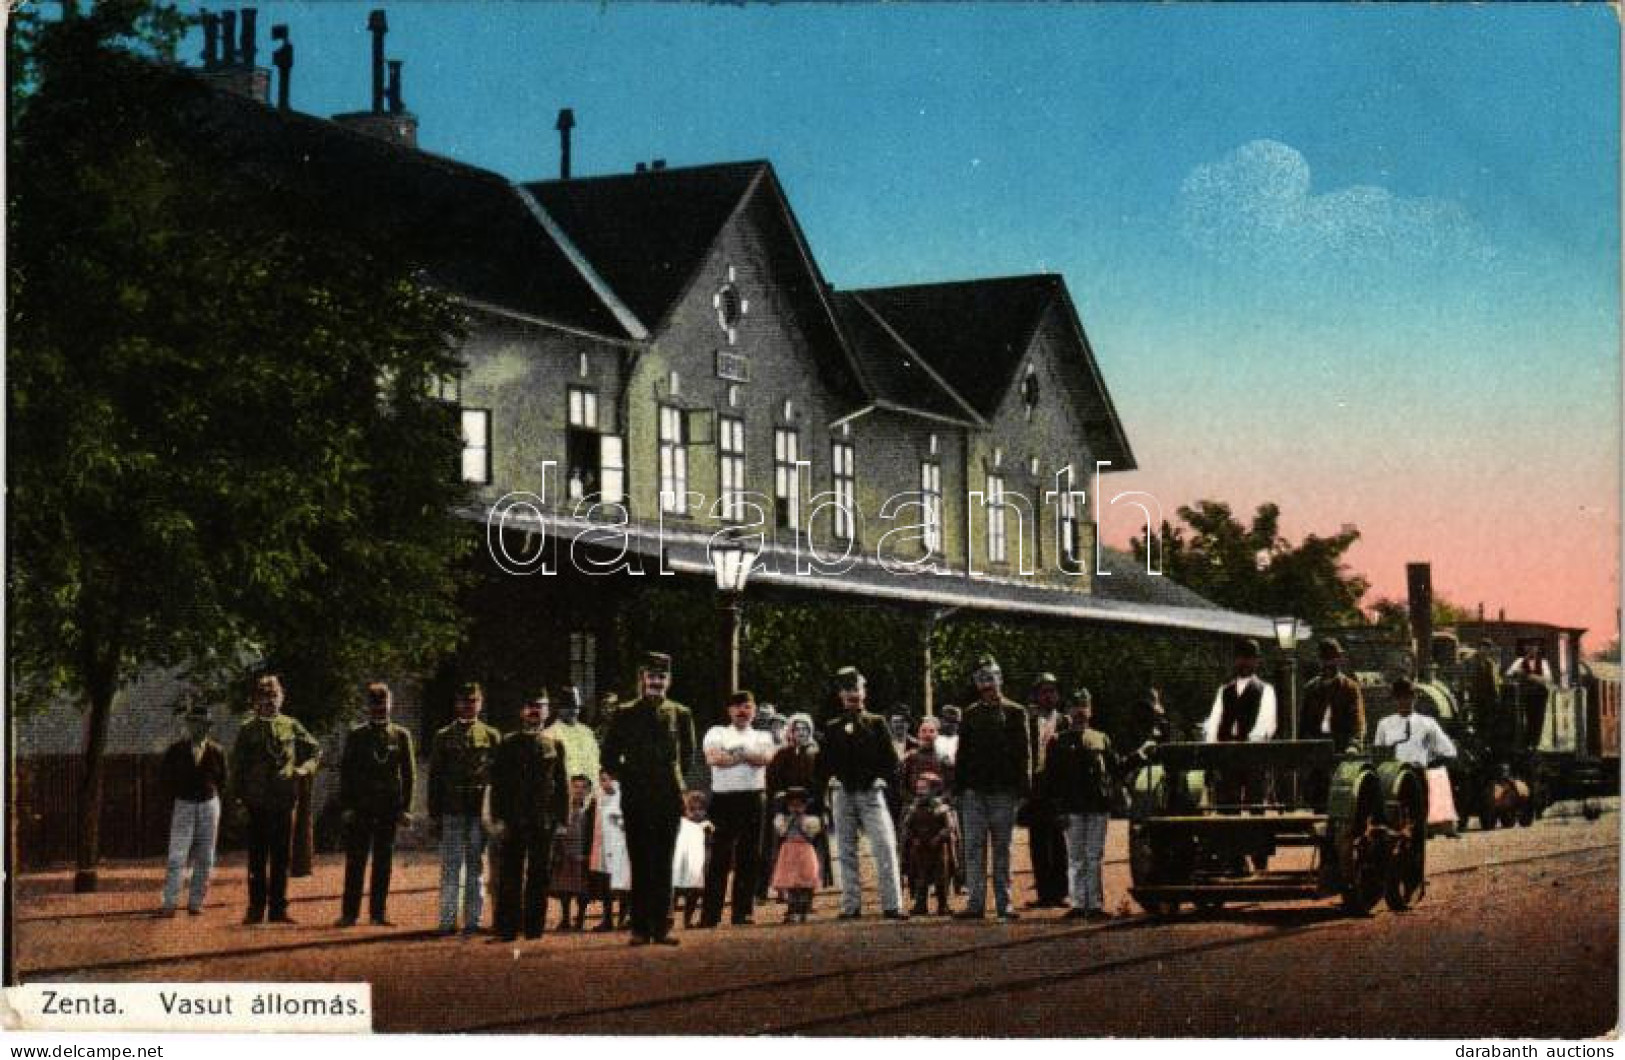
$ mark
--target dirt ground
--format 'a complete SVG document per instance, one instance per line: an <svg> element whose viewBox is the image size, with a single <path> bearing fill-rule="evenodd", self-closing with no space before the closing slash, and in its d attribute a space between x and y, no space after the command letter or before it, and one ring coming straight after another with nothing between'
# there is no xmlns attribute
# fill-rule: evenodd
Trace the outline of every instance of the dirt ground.
<svg viewBox="0 0 1625 1060"><path fill-rule="evenodd" d="M220 865L204 916L155 917L162 866L155 861L109 865L100 894L73 895L66 871L20 878L14 952L22 980L279 981L371 981L379 1031L584 1033L782 1033L856 1035L1581 1037L1608 1033L1617 1025L1620 821L1613 811L1599 819L1549 818L1528 829L1467 834L1429 844L1429 893L1412 911L1349 919L1332 902L1242 907L1156 922L1129 904L1124 822L1113 822L1107 847L1106 901L1125 915L1101 924L1061 921L1058 910L1029 911L1016 924L966 923L925 916L900 924L879 920L871 891L863 920L835 921L835 894L822 893L807 925L781 925L782 905L759 908L756 926L682 932L680 948L628 948L625 934L558 934L519 944L434 936L437 867L431 854L400 855L389 911L396 928L333 928L342 876L339 858L321 857L314 876L291 881L293 925L240 926L246 882L240 854ZM1028 875L1019 873L1018 899L1031 897ZM748 1004L717 1004L746 988ZM1028 864L1019 839L1015 865Z"/></svg>

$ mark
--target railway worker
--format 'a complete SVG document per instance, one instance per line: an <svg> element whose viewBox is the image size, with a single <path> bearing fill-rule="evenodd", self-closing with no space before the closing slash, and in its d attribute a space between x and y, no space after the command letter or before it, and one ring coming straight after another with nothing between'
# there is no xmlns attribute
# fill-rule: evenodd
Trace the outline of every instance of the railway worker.
<svg viewBox="0 0 1625 1060"><path fill-rule="evenodd" d="M1385 717L1378 723L1373 742L1376 747L1393 747L1396 759L1424 768L1427 773L1429 809L1427 823L1444 825L1452 835L1458 820L1446 764L1457 756L1457 749L1436 720L1426 715L1413 712L1415 693L1413 683L1405 676L1393 681L1392 690L1395 712Z"/></svg>
<svg viewBox="0 0 1625 1060"><path fill-rule="evenodd" d="M1365 742L1366 720L1363 694L1357 681L1340 670L1344 658L1340 643L1336 639L1328 637L1321 640L1318 647L1322 672L1306 684L1298 731L1299 739L1330 738L1339 752Z"/></svg>
<svg viewBox="0 0 1625 1060"><path fill-rule="evenodd" d="M236 799L247 813L248 892L249 902L243 924L256 924L268 918L270 922L293 923L287 911L287 883L297 778L313 774L320 762L321 746L299 721L281 713L285 693L277 674L265 674L256 680L253 695L254 715L241 727L232 750L230 768L234 781Z"/></svg>
<svg viewBox="0 0 1625 1060"><path fill-rule="evenodd" d="M600 770L600 755L598 738L581 719L581 704L579 692L573 685L566 685L561 691L561 698L557 706L555 720L543 729L543 733L559 745L563 752L567 766L567 775L596 778ZM541 694L546 704L546 691Z"/></svg>
<svg viewBox="0 0 1625 1060"><path fill-rule="evenodd" d="M1101 870L1106 832L1112 807L1118 799L1120 762L1107 735L1091 727L1092 701L1087 689L1079 689L1075 695L1071 727L1056 736L1047 756L1040 787L1065 823L1065 848L1069 879L1070 908L1067 919L1101 920L1111 917L1104 907Z"/></svg>
<svg viewBox="0 0 1625 1060"><path fill-rule="evenodd" d="M454 720L434 734L430 755L429 812L440 834L441 881L438 930L443 936L457 932L459 904L463 913L462 930L465 935L476 934L483 909L483 862L488 835L482 817L489 785L490 765L502 738L496 729L478 719L483 706L483 690L476 681L462 684L456 700Z"/></svg>
<svg viewBox="0 0 1625 1060"><path fill-rule="evenodd" d="M955 766L955 783L966 851L966 875L969 892L968 907L955 916L962 919L981 919L985 914L989 844L992 849L992 877L997 919L1008 922L1019 917L1010 904L1010 851L1016 804L1030 793L1031 759L1026 711L1002 695L1002 671L992 655L980 656L972 676L979 698L965 711Z"/></svg>
<svg viewBox="0 0 1625 1060"><path fill-rule="evenodd" d="M876 869L883 918L895 920L908 919L901 907L901 889L895 828L884 796L899 764L887 724L878 716L865 710L866 680L855 667L847 666L837 671L834 677L842 713L827 723L816 762L816 792L830 791L841 869L841 919L857 919L862 913L857 839L860 830L867 836Z"/></svg>
<svg viewBox="0 0 1625 1060"><path fill-rule="evenodd" d="M639 697L611 715L601 752L602 772L617 786L631 872L631 945L679 945L671 935L672 869L685 787L683 748L694 746L692 715L687 707L667 698L673 668L669 654L648 651L638 671Z"/></svg>
<svg viewBox="0 0 1625 1060"><path fill-rule="evenodd" d="M392 692L383 682L373 682L365 688L367 721L349 731L341 754L339 802L345 847L345 870L340 916L335 926L343 928L354 926L359 915L362 887L369 857L372 863L369 915L373 925L390 926L386 912L397 826L408 822L416 776L416 761L410 732L391 721Z"/></svg>
<svg viewBox="0 0 1625 1060"><path fill-rule="evenodd" d="M730 920L733 925L752 924L761 853L767 767L776 752L771 733L753 727L756 705L752 692L741 690L730 695L727 707L729 723L709 728L702 745L711 776L710 822L713 826L711 849L705 865L704 897L700 928L714 928L720 923L725 895L732 875Z"/></svg>
<svg viewBox="0 0 1625 1060"><path fill-rule="evenodd" d="M1029 857L1036 894L1026 905L1030 908L1062 908L1066 907L1068 863L1064 822L1042 790L1035 790L1022 809L1029 838ZM1028 735L1035 775L1043 770L1048 747L1058 734L1068 728L1068 720L1062 708L1058 681L1054 674L1046 672L1038 675L1031 688L1028 710Z"/></svg>
<svg viewBox="0 0 1625 1060"><path fill-rule="evenodd" d="M569 820L569 758L567 749L543 730L545 694L529 699L521 709L519 729L505 736L495 752L491 767L490 803L495 836L500 839L494 924L495 935L502 941L514 941L521 929L526 939L540 938L545 926L554 835Z"/></svg>
<svg viewBox="0 0 1625 1060"><path fill-rule="evenodd" d="M191 695L177 710L187 733L165 751L160 767L160 785L171 801L169 842L161 914L168 918L176 915L182 876L188 862L192 865L187 911L195 916L202 913L214 862L221 808L220 793L227 785L228 769L223 748L209 737L210 717L208 706Z"/></svg>
<svg viewBox="0 0 1625 1060"><path fill-rule="evenodd" d="M1236 642L1234 653L1234 675L1217 692L1204 727L1204 739L1208 742L1262 742L1271 740L1275 736L1277 718L1276 699L1273 687L1256 675L1260 654L1258 642L1249 638ZM1263 770L1235 769L1220 772L1215 784L1216 799L1222 806L1231 807L1263 800L1265 787Z"/></svg>

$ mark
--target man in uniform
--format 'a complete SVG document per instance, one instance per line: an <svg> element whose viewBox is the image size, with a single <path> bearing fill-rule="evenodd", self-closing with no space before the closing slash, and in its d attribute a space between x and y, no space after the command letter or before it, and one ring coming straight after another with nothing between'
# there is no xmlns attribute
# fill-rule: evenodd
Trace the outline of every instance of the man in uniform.
<svg viewBox="0 0 1625 1060"><path fill-rule="evenodd" d="M246 808L249 891L249 905L242 923L255 925L268 918L272 922L293 923L287 911L287 884L297 777L314 773L320 761L321 746L299 721L280 712L285 696L278 676L267 673L256 680L253 694L254 716L245 721L234 743L230 770L236 784L236 799Z"/></svg>
<svg viewBox="0 0 1625 1060"><path fill-rule="evenodd" d="M463 933L468 936L477 932L483 907L483 861L487 836L482 819L491 762L501 738L497 730L478 719L483 705L483 690L477 682L467 682L459 689L455 719L435 734L430 755L429 813L439 828L441 867L439 933L448 935L456 932L460 896L463 913Z"/></svg>
<svg viewBox="0 0 1625 1060"><path fill-rule="evenodd" d="M346 856L341 914L335 926L343 928L355 925L359 914L363 881L369 854L373 862L369 909L372 924L390 927L386 911L397 825L407 822L417 773L412 737L405 728L391 722L392 696L389 687L379 681L368 685L365 692L368 721L348 732L341 757L339 798Z"/></svg>
<svg viewBox="0 0 1625 1060"><path fill-rule="evenodd" d="M954 776L967 855L966 875L969 892L967 908L955 916L961 919L981 919L985 914L989 840L992 847L992 867L996 914L1002 922L1019 918L1010 903L1010 852L1016 804L1030 793L1031 757L1027 714L1021 706L1002 696L1002 671L992 655L981 655L972 676L979 698L964 711Z"/></svg>
<svg viewBox="0 0 1625 1060"><path fill-rule="evenodd" d="M1298 732L1299 739L1309 740L1330 738L1338 752L1365 743L1366 721L1362 690L1354 679L1341 671L1343 654L1339 641L1330 637L1321 639L1318 649L1322 672L1306 684Z"/></svg>
<svg viewBox="0 0 1625 1060"><path fill-rule="evenodd" d="M1036 896L1026 904L1030 908L1060 908L1066 905L1068 867L1065 824L1052 803L1041 790L1035 790L1026 803L1023 816L1029 836L1029 857ZM1045 671L1035 679L1030 692L1031 702L1028 708L1028 736L1036 775L1044 769L1049 742L1069 726L1060 706L1061 699L1057 677Z"/></svg>
<svg viewBox="0 0 1625 1060"><path fill-rule="evenodd" d="M1111 917L1104 907L1101 868L1109 815L1118 795L1121 764L1107 735L1091 727L1092 701L1087 689L1079 688L1075 694L1071 728L1059 734L1048 752L1040 783L1066 825L1065 839L1070 881L1070 908L1066 918L1097 920Z"/></svg>
<svg viewBox="0 0 1625 1060"><path fill-rule="evenodd" d="M567 750L543 730L545 693L527 700L520 712L521 729L506 736L496 752L491 773L491 809L500 850L494 928L498 940L514 941L521 929L526 939L540 938L545 925L553 836L569 811ZM584 724L574 726L586 733Z"/></svg>
<svg viewBox="0 0 1625 1060"><path fill-rule="evenodd" d="M639 698L619 708L610 718L602 748L601 769L618 783L631 871L632 945L678 945L670 933L673 856L683 807L684 773L682 766L684 739L691 753L694 742L692 715L686 707L666 697L671 678L671 657L664 653L648 652L639 670Z"/></svg>
<svg viewBox="0 0 1625 1060"><path fill-rule="evenodd" d="M898 759L886 721L865 710L866 680L854 666L839 669L834 678L842 712L826 725L815 764L816 790L820 795L829 788L841 866L841 919L855 919L861 915L858 839L860 829L868 838L878 877L878 887L884 918L895 920L908 919L901 907L901 889L895 829L886 800L887 787L897 771Z"/></svg>
<svg viewBox="0 0 1625 1060"><path fill-rule="evenodd" d="M587 725L580 720L581 707L577 692L573 686L566 686L561 693L561 699L556 712L556 720L544 729L543 733L559 745L565 757L567 776L584 776L595 782L599 774L600 756L598 739ZM546 703L546 691L540 694L541 702Z"/></svg>

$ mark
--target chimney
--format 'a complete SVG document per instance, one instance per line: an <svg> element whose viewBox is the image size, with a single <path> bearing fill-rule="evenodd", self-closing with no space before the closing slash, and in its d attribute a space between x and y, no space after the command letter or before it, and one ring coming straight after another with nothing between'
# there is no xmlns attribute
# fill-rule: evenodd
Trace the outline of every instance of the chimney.
<svg viewBox="0 0 1625 1060"><path fill-rule="evenodd" d="M1432 680L1432 601L1431 568L1429 563L1410 563L1406 566L1410 620L1417 680Z"/></svg>
<svg viewBox="0 0 1625 1060"><path fill-rule="evenodd" d="M645 173L648 169L646 162L639 162L635 164L635 173Z"/></svg>
<svg viewBox="0 0 1625 1060"><path fill-rule="evenodd" d="M559 111L555 128L560 133L560 180L567 180L571 178L571 131L575 124L572 108L564 108Z"/></svg>
<svg viewBox="0 0 1625 1060"><path fill-rule="evenodd" d="M286 24L278 24L271 27L271 39L281 42L272 54L272 62L278 72L277 101L277 110L288 111L290 107L290 82L291 72L294 62L294 50L289 38L289 32Z"/></svg>
<svg viewBox="0 0 1625 1060"><path fill-rule="evenodd" d="M653 171L662 171L666 169L666 160L662 158L652 160L649 168Z"/></svg>
<svg viewBox="0 0 1625 1060"><path fill-rule="evenodd" d="M223 47L221 61L223 66L230 67L237 65L237 12L228 9L221 16L222 43Z"/></svg>
<svg viewBox="0 0 1625 1060"><path fill-rule="evenodd" d="M204 12L201 17L202 26L204 33L204 50L202 54L203 67L207 71L213 71L220 66L220 16L210 12Z"/></svg>
<svg viewBox="0 0 1625 1060"><path fill-rule="evenodd" d="M229 10L219 14L205 13L201 18L205 39L203 66L204 79L218 89L265 103L268 99L270 84L269 71L256 65L257 51L257 10L246 7L239 12Z"/></svg>
<svg viewBox="0 0 1625 1060"><path fill-rule="evenodd" d="M385 39L388 29L386 14L383 9L375 9L369 13L367 27L372 36L372 57L371 72L372 96L371 109L374 114L383 113L384 79L385 57L384 59Z"/></svg>
<svg viewBox="0 0 1625 1060"><path fill-rule="evenodd" d="M401 60L386 61L384 55L385 38L388 28L386 13L381 8L369 12L367 28L372 35L371 80L372 97L370 110L337 114L332 117L335 122L355 131L400 145L415 148L418 124L416 116L405 109L401 87ZM388 83L386 88L385 73L386 65L388 69Z"/></svg>
<svg viewBox="0 0 1625 1060"><path fill-rule="evenodd" d="M257 57L257 10L253 8L243 8L240 13L241 34L239 52L239 62L244 66L253 67Z"/></svg>

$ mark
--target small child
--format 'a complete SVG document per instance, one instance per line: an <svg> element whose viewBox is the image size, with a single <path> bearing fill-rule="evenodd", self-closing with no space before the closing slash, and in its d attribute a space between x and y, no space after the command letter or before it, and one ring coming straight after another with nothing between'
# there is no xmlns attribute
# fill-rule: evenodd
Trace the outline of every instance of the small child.
<svg viewBox="0 0 1625 1060"><path fill-rule="evenodd" d="M913 915L926 915L930 887L936 886L937 915L946 915L949 890L952 886L957 849L957 828L952 809L940 798L941 780L935 773L924 773L916 779L914 801L903 820L904 865L913 899Z"/></svg>
<svg viewBox="0 0 1625 1060"><path fill-rule="evenodd" d="M551 893L560 900L561 911L558 931L583 930L588 900L587 860L593 844L595 817L590 780L585 776L576 775L570 779L570 804L563 834L556 837L553 845L550 887ZM574 921L571 916L572 900L576 908Z"/></svg>
<svg viewBox="0 0 1625 1060"><path fill-rule="evenodd" d="M714 826L706 818L708 799L703 791L692 790L684 794L685 815L680 824L673 860L673 875L674 897L682 900L684 928L691 928L704 892L707 849Z"/></svg>
<svg viewBox="0 0 1625 1060"><path fill-rule="evenodd" d="M618 785L610 774L600 771L600 792L597 802L597 827L594 837L590 866L595 885L594 892L603 898L603 915L601 923L591 930L595 932L610 932L626 925L629 917L630 863Z"/></svg>
<svg viewBox="0 0 1625 1060"><path fill-rule="evenodd" d="M784 793L785 810L774 817L774 828L780 840L771 886L784 892L787 900L786 923L798 920L804 923L812 907L814 892L820 882L820 864L812 841L822 832L822 820L816 815L808 812L808 793L804 787L790 787Z"/></svg>

